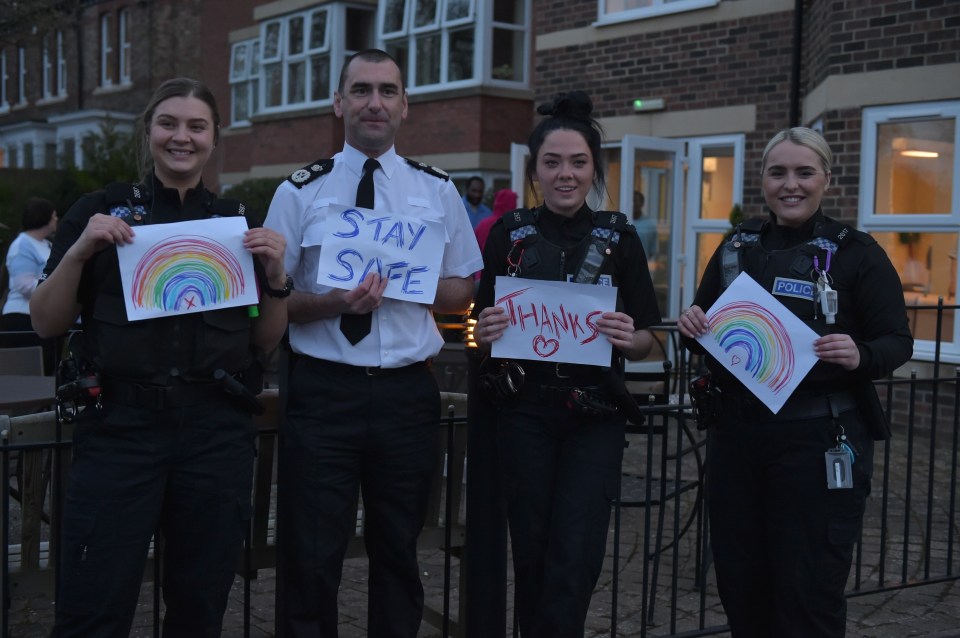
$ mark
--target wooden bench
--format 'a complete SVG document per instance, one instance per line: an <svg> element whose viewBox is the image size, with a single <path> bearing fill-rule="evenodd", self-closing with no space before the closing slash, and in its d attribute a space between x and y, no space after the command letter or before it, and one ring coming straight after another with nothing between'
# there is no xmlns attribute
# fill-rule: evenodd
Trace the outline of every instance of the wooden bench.
<svg viewBox="0 0 960 638"><path fill-rule="evenodd" d="M10 418L0 414L0 441L5 446L18 447L24 472L19 498L21 510L21 534L18 542L11 543L6 525L0 525L0 544L9 568L10 598L44 594L53 599L57 548L55 532L60 514L49 492L51 484L49 468L55 468L51 475L65 477L73 431L70 425L58 426L54 411ZM427 520L418 542L420 550L447 549L459 557L466 541L465 526L461 516L466 452L466 394L442 393L442 407L437 434L439 442L435 476L431 490ZM282 418L277 389L268 389L260 396L267 410L255 419L259 430L252 499L253 511L249 544L236 568L238 575L256 579L259 569L274 568L276 556L275 537L276 441ZM347 558L365 557L362 506L358 512L357 534L349 542ZM451 635L464 635L462 594L458 619L450 619ZM424 612L425 620L435 626L442 627L443 613L427 607ZM459 585L462 593L466 570L461 558ZM148 561L145 580L153 578L152 561ZM0 602L0 623L6 613L5 605ZM451 513L449 531L446 526L448 505ZM62 454L53 453L59 441Z"/></svg>

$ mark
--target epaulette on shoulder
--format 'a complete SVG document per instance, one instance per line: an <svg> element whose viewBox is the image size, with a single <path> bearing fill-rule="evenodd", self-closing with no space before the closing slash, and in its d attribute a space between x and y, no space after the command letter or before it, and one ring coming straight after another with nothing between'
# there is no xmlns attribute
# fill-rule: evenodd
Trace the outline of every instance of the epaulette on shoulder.
<svg viewBox="0 0 960 638"><path fill-rule="evenodd" d="M445 181L449 181L449 175L441 169L409 158L404 157L403 159L411 166L417 169L444 180Z"/></svg>
<svg viewBox="0 0 960 638"><path fill-rule="evenodd" d="M633 227L628 220L624 213L612 211L596 211L593 216L593 222L595 227L608 228L620 231L627 231Z"/></svg>
<svg viewBox="0 0 960 638"><path fill-rule="evenodd" d="M768 218L761 216L757 216L743 220L740 225L742 231L750 233L759 233L762 229L764 225L768 220Z"/></svg>
<svg viewBox="0 0 960 638"><path fill-rule="evenodd" d="M118 182L114 182L105 186L104 191L106 204L110 205L127 203L134 204L140 203L145 204L147 200L147 193L145 187L141 184L135 184Z"/></svg>
<svg viewBox="0 0 960 638"><path fill-rule="evenodd" d="M212 217L223 217L244 216L246 212L246 207L244 203L239 200L217 198L212 201L208 207Z"/></svg>
<svg viewBox="0 0 960 638"><path fill-rule="evenodd" d="M853 227L831 219L828 219L825 223L819 224L814 233L815 237L822 237L830 240L837 244L838 247L842 247L848 244L851 240L856 240L860 243L867 244L873 243L875 240L868 234L858 231Z"/></svg>
<svg viewBox="0 0 960 638"><path fill-rule="evenodd" d="M293 172L287 179L297 188L301 188L317 178L328 173L333 169L334 163L334 159L319 159L304 167Z"/></svg>
<svg viewBox="0 0 960 638"><path fill-rule="evenodd" d="M535 224L537 220L537 213L532 209L522 208L517 209L504 213L501 219L505 227L509 230L514 230L514 229Z"/></svg>

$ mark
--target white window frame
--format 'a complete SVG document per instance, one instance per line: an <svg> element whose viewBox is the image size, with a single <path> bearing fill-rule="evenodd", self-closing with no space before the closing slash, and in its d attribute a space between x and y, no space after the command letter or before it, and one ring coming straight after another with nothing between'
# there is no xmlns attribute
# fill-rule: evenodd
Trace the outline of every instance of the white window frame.
<svg viewBox="0 0 960 638"><path fill-rule="evenodd" d="M617 6L629 3L629 0L598 0L598 18L595 24L598 25L616 23L634 20L652 18L664 15L703 9L713 7L719 4L720 0L650 0L650 6L617 9Z"/></svg>
<svg viewBox="0 0 960 638"><path fill-rule="evenodd" d="M263 113L274 113L300 109L332 103L336 82L334 64L332 41L336 32L333 28L333 20L343 20L342 13L333 11L331 6L323 6L306 11L291 14L267 21L261 24L260 38L259 85L259 110ZM327 82L330 88L329 95L315 100L311 100L312 72L311 59L317 56L326 56L329 61ZM280 64L281 83L279 104L268 105L269 89L266 68L276 64ZM303 80L304 100L295 102L290 101L291 77L291 66L304 64ZM319 13L326 13L322 46L309 48L313 16ZM291 54L289 38L290 22L297 19L302 19L304 24L302 46L300 51ZM276 54L268 57L266 48L267 32L271 25L278 25L278 42Z"/></svg>
<svg viewBox="0 0 960 638"><path fill-rule="evenodd" d="M408 58L405 70L405 84L411 94L426 93L454 88L483 85L496 85L514 88L529 86L528 68L531 45L531 0L516 0L523 3L523 19L521 24L493 22L493 2L481 0L467 0L467 9L464 15L452 18L448 17L454 0L437 0L437 10L432 24L415 25L415 17L418 0L394 0L395 3L404 5L400 29L386 31L386 12L383 7L378 13L377 22L378 40L386 50L401 48L407 52ZM521 59L521 80L494 80L492 70L492 34L494 29L513 30L521 34L523 51L518 54ZM471 77L457 80L449 80L451 35L469 28L473 36L473 56ZM440 41L439 69L435 69L437 82L419 85L417 79L418 62L417 43L419 39L439 35Z"/></svg>
<svg viewBox="0 0 960 638"><path fill-rule="evenodd" d="M863 108L859 195L858 222L860 228L868 232L897 232L954 233L960 235L960 100ZM919 118L954 119L954 158L951 209L947 214L875 214L877 146L877 129L883 124ZM941 357L945 362L960 363L960 313L955 312L954 326L945 328L941 345ZM935 355L935 341L916 339L914 347L914 359L932 360ZM954 269L958 268L959 260L955 260Z"/></svg>
<svg viewBox="0 0 960 638"><path fill-rule="evenodd" d="M111 68L110 59L114 52L111 42L111 29L112 21L110 13L103 13L100 18L100 87L108 87L113 85L113 78L109 72Z"/></svg>
<svg viewBox="0 0 960 638"><path fill-rule="evenodd" d="M26 94L26 81L25 81L27 72L26 65L26 49L21 45L18 49L18 105L24 105L27 103Z"/></svg>
<svg viewBox="0 0 960 638"><path fill-rule="evenodd" d="M50 54L50 41L48 35L44 35L41 40L42 88L42 98L49 99L54 96L54 84L53 65Z"/></svg>
<svg viewBox="0 0 960 638"><path fill-rule="evenodd" d="M249 116L256 115L259 111L260 55L261 41L258 37L233 43L231 48L230 69L231 101L231 126L249 125L249 117L245 119L236 119L237 107L237 89L242 86L246 87L247 112ZM241 67L237 70L238 58L241 54L244 59L240 61Z"/></svg>
<svg viewBox="0 0 960 638"><path fill-rule="evenodd" d="M67 62L64 50L64 32L58 29L57 34L57 96L65 96L67 93Z"/></svg>
<svg viewBox="0 0 960 638"><path fill-rule="evenodd" d="M119 10L118 15L118 58L119 80L120 84L127 85L132 83L131 75L132 69L132 44L130 40L129 25L129 9L124 8Z"/></svg>

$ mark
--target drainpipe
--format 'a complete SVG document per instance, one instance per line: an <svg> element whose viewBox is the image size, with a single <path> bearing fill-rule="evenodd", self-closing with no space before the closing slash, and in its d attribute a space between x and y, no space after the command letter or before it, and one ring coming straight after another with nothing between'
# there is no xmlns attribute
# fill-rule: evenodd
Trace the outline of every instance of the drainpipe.
<svg viewBox="0 0 960 638"><path fill-rule="evenodd" d="M790 108L789 125L793 127L801 125L800 80L803 47L802 42L803 0L795 0L793 31L792 64L790 95Z"/></svg>

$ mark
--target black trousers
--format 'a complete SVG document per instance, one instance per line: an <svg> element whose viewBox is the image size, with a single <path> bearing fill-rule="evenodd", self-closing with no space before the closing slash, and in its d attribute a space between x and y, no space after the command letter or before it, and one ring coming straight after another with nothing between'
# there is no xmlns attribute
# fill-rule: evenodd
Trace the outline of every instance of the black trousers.
<svg viewBox="0 0 960 638"><path fill-rule="evenodd" d="M159 527L163 534L163 597L166 608L163 623L164 637L219 637L243 537L250 518L255 429L248 414L230 401L225 397L202 405L157 411L106 404L101 412L86 410L75 428L73 454L63 522L61 567L53 637L128 638L136 608L150 539Z"/></svg>
<svg viewBox="0 0 960 638"><path fill-rule="evenodd" d="M424 524L436 454L440 413L439 391L434 377L424 365L372 376L362 369L297 355L291 363L287 411L280 444L278 499L278 546L277 631L283 638L337 637L338 616L337 598L347 544L356 531L358 490L363 491L364 535L369 562L368 636L372 638L415 638L419 629L424 603L415 543Z"/></svg>
<svg viewBox="0 0 960 638"><path fill-rule="evenodd" d="M710 431L707 478L712 547L720 595L734 638L838 638L845 635L846 601L844 593L852 561L853 546L859 537L873 469L873 443L855 409L841 414L839 421L857 454L852 470L854 488L827 490L825 452L836 445L837 431L831 417L792 421L756 421L727 418Z"/></svg>
<svg viewBox="0 0 960 638"><path fill-rule="evenodd" d="M516 594L516 612L522 638L582 638L592 593L602 569L612 502L618 495L625 434L623 422L586 421L562 406L545 406L540 401L527 400L514 407L502 410L498 419L498 442L513 554Z"/></svg>

